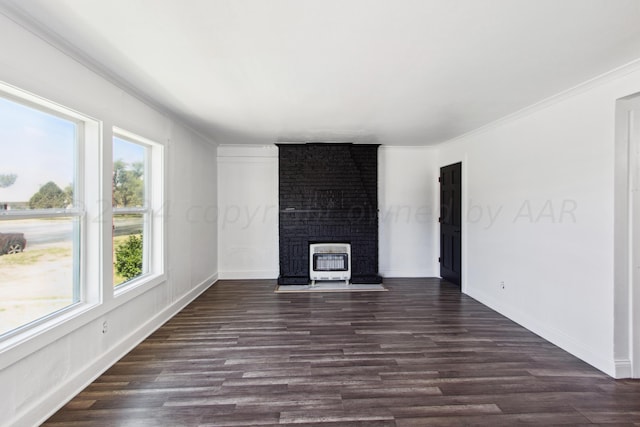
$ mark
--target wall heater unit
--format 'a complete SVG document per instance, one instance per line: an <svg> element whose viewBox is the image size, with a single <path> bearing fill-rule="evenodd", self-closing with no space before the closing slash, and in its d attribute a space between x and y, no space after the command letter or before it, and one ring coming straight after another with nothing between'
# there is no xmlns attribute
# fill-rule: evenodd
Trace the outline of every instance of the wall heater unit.
<svg viewBox="0 0 640 427"><path fill-rule="evenodd" d="M309 245L310 277L312 286L315 285L315 281L326 280L336 281L339 280L344 280L348 286L351 276L351 246L347 243L315 243Z"/></svg>

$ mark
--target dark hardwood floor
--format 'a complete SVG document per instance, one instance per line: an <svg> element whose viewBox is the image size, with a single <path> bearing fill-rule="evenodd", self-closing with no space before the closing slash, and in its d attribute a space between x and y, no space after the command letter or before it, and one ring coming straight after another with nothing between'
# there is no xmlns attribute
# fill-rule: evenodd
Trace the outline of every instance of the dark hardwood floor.
<svg viewBox="0 0 640 427"><path fill-rule="evenodd" d="M47 421L46 426L230 426L247 425L395 426L500 425L536 424L543 425L640 425L640 381L612 379L463 294L456 287L435 279L385 279L389 292L292 294L273 294L275 281L220 281L116 364Z"/></svg>

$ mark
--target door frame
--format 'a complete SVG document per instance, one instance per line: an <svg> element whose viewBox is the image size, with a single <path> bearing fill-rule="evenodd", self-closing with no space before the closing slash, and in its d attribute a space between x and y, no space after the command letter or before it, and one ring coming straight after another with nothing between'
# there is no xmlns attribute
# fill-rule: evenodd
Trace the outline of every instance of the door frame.
<svg viewBox="0 0 640 427"><path fill-rule="evenodd" d="M613 307L614 323L613 327L615 378L640 378L640 164L640 93L616 100L614 187L614 272Z"/></svg>

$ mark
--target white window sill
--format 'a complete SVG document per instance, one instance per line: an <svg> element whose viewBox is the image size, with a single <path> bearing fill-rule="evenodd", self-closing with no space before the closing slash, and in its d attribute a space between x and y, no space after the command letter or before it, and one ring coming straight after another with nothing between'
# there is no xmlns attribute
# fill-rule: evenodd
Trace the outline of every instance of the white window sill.
<svg viewBox="0 0 640 427"><path fill-rule="evenodd" d="M119 300L124 299L128 300L136 297L146 292L152 288L166 281L166 277L165 273L155 274L148 273L114 288L114 297Z"/></svg>
<svg viewBox="0 0 640 427"><path fill-rule="evenodd" d="M166 275L163 273L154 275L148 274L134 280L118 289L114 290L115 299L107 302L78 303L17 330L0 341L0 371L26 357L36 352L75 331L106 315L115 308L139 296L166 281Z"/></svg>

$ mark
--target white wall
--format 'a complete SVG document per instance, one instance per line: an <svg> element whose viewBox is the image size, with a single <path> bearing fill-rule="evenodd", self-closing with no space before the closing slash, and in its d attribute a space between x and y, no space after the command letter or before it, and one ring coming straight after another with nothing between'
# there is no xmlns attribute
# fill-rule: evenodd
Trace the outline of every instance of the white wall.
<svg viewBox="0 0 640 427"><path fill-rule="evenodd" d="M615 376L617 367L613 354L613 324L614 266L613 253L615 100L640 90L640 72L637 67L616 73L562 95L539 106L439 147L439 166L463 161L463 210L465 214L463 230L463 291L607 373ZM499 285L504 280L505 290Z"/></svg>
<svg viewBox="0 0 640 427"><path fill-rule="evenodd" d="M276 146L249 146L219 146L218 151L218 178L219 192L218 227L220 251L219 256L219 276L224 279L244 279L277 278L279 273L278 256L279 252L278 235L278 154Z"/></svg>
<svg viewBox="0 0 640 427"><path fill-rule="evenodd" d="M438 171L436 167L437 149L427 147L399 147L381 146L379 152L378 190L379 194L379 268L382 277L430 277L439 276L438 263L439 249L437 245L438 221L438 208L436 204L438 188Z"/></svg>
<svg viewBox="0 0 640 427"><path fill-rule="evenodd" d="M167 261L167 280L154 287L142 287L114 298L107 284L104 289L105 296L103 304L80 315L64 324L47 331L34 339L0 353L0 424L21 426L37 424L78 392L93 379L210 285L217 277L217 232L214 220L191 214L190 207L195 204L215 206L217 195L216 151L214 146L177 122L142 103L7 19L0 14L0 38L3 42L0 51L0 80L103 121L104 141L110 141L113 125L166 145L168 215L166 232ZM101 334L102 320L109 320L108 334Z"/></svg>

